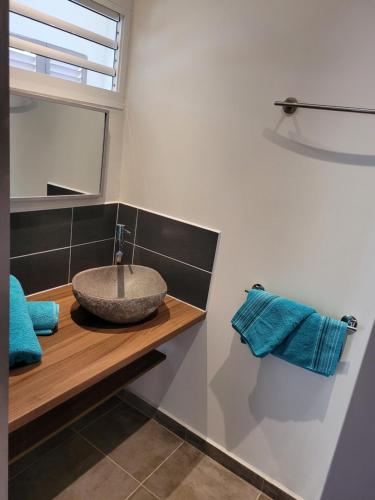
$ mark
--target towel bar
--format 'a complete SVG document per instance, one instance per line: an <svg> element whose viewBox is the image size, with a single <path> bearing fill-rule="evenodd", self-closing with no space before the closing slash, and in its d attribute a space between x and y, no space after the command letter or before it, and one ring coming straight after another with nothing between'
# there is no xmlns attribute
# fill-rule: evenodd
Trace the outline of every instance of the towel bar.
<svg viewBox="0 0 375 500"><path fill-rule="evenodd" d="M349 325L348 326L347 328L350 333L353 333L357 331L358 322L357 320L354 316L350 315L346 315L341 318L341 321L345 322ZM254 284L252 288L252 289L263 290L264 292L265 288L260 284ZM245 293L249 293L249 289L245 289Z"/></svg>
<svg viewBox="0 0 375 500"><path fill-rule="evenodd" d="M327 105L315 104L300 102L294 97L289 97L283 101L275 101L274 104L276 106L281 106L285 114L290 115L294 114L298 108L312 109L333 111L366 114L375 114L375 109L352 107Z"/></svg>

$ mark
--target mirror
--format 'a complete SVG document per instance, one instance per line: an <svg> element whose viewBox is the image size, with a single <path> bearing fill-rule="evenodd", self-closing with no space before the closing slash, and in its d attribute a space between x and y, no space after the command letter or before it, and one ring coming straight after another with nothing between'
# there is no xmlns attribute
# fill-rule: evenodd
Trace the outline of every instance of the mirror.
<svg viewBox="0 0 375 500"><path fill-rule="evenodd" d="M101 191L107 112L90 109L69 104L63 104L35 97L11 94L10 101L10 184L11 198L26 198L35 197L72 196L99 195Z"/></svg>

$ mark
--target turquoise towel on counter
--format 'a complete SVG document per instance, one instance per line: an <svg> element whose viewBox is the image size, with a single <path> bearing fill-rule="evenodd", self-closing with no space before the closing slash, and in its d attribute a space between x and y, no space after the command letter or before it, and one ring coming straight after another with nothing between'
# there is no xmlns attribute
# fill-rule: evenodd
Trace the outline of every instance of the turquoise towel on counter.
<svg viewBox="0 0 375 500"><path fill-rule="evenodd" d="M41 360L42 352L40 345L34 331L32 322L28 310L26 299L20 283L14 276L10 276L10 311L9 334L9 367L20 364L30 364L39 362Z"/></svg>
<svg viewBox="0 0 375 500"><path fill-rule="evenodd" d="M51 335L55 329L58 323L59 317L59 306L57 303L50 301L41 301L35 302L31 301L27 303L28 307L28 311L32 321L35 333L38 335Z"/></svg>
<svg viewBox="0 0 375 500"><path fill-rule="evenodd" d="M341 321L334 320L320 315L311 307L269 293L261 290L253 289L249 293L246 301L232 318L232 326L240 334L242 342L247 344L255 356L262 357L270 353L299 366L327 376L334 375L346 338L347 330L347 324Z"/></svg>

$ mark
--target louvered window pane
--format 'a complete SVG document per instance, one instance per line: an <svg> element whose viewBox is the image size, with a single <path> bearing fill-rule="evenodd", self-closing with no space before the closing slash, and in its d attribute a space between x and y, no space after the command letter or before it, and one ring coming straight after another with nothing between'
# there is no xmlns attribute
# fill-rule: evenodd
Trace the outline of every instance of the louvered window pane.
<svg viewBox="0 0 375 500"><path fill-rule="evenodd" d="M36 64L37 56L29 52L21 51L20 50L11 48L9 54L10 60L10 64L14 67L31 71L36 71Z"/></svg>
<svg viewBox="0 0 375 500"><path fill-rule="evenodd" d="M114 90L116 85L116 64L118 48L117 36L119 17L115 12L112 17L118 20L111 19L105 15L96 12L79 4L79 0L70 1L66 0L25 0L19 1L10 0L10 65L18 68L45 73L52 76L99 87L110 90ZM83 4L91 6L96 4L90 0L82 0ZM43 60L45 64L39 65L38 60Z"/></svg>

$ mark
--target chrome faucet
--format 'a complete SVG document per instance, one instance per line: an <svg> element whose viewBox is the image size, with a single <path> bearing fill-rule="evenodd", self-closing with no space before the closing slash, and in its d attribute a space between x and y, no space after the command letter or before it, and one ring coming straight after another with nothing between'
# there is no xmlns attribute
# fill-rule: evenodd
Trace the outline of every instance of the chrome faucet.
<svg viewBox="0 0 375 500"><path fill-rule="evenodd" d="M121 249L123 241L124 241L125 237L125 233L130 234L132 233L130 231L126 229L124 224L117 224L116 227L116 233L115 237L116 243L118 250L115 255L115 261L116 265L120 265L122 263L123 253Z"/></svg>

